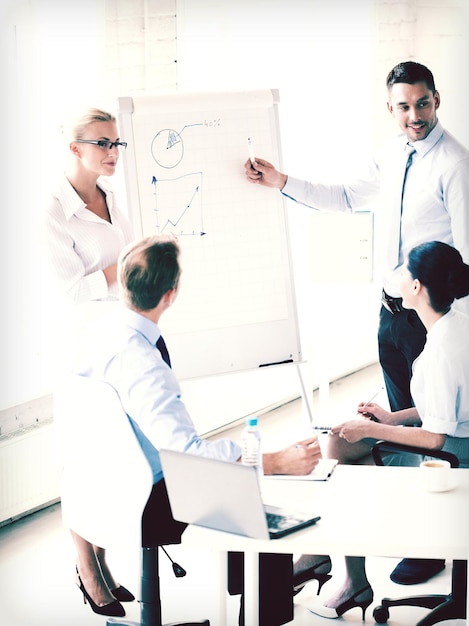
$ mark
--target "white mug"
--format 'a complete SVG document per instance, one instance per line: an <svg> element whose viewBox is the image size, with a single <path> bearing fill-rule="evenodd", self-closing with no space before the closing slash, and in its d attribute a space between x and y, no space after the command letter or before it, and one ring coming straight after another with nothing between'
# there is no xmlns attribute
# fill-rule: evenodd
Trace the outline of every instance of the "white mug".
<svg viewBox="0 0 469 626"><path fill-rule="evenodd" d="M427 491L433 492L444 491L450 488L450 470L451 466L449 462L445 460L435 459L423 461L420 465L420 470L422 487Z"/></svg>

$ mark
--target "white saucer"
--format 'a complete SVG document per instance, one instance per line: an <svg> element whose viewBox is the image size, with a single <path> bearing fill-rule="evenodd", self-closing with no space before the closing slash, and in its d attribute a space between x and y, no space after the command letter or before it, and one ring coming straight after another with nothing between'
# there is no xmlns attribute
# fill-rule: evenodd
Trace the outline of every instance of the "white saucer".
<svg viewBox="0 0 469 626"><path fill-rule="evenodd" d="M426 491L430 493L438 493L447 492L452 490L457 487L457 483L451 483L446 486L436 487L430 488L426 487L425 490Z"/></svg>

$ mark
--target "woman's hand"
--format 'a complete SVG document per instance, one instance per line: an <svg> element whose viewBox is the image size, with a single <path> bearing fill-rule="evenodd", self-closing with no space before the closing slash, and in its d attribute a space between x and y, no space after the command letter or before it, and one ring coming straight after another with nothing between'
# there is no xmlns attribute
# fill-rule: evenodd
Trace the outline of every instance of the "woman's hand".
<svg viewBox="0 0 469 626"><path fill-rule="evenodd" d="M356 411L362 415L362 416L377 422L384 423L391 423L391 417L392 413L384 409L379 405L373 402L365 403L361 402L358 406Z"/></svg>
<svg viewBox="0 0 469 626"><path fill-rule="evenodd" d="M355 443L367 437L373 436L370 434L370 430L373 426L373 422L369 419L364 418L360 419L352 420L332 427L331 432L332 435L337 435L345 440L349 443Z"/></svg>

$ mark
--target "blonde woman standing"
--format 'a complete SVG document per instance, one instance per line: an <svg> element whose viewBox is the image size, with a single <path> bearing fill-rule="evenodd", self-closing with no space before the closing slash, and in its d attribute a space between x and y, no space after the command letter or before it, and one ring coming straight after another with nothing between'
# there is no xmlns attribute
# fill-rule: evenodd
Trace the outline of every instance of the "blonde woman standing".
<svg viewBox="0 0 469 626"><path fill-rule="evenodd" d="M73 352L72 342L77 326L85 322L90 310L95 314L101 309L106 309L102 302L117 302L118 291L116 277L117 259L121 250L134 239L131 225L124 212L119 208L116 197L107 179L115 173L120 151L127 146L119 137L116 119L111 113L94 108L89 108L80 113L62 128L69 159L66 168L49 199L43 217L43 239L45 259L56 290L68 312L73 309L75 315L65 317L67 325L66 340L62 342L65 354ZM91 544L71 529L71 533L77 552L76 575L79 588L95 613L112 616L124 616L125 612L121 602L134 600L134 595L116 582L106 562L104 549Z"/></svg>

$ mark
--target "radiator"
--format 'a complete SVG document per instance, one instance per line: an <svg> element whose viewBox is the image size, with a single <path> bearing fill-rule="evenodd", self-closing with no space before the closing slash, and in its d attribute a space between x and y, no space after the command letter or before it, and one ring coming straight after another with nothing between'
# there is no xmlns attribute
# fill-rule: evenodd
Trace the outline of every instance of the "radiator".
<svg viewBox="0 0 469 626"><path fill-rule="evenodd" d="M19 431L0 437L0 525L29 513L59 499L60 493L60 478L61 470L54 458L54 431L52 420L48 422L34 425Z"/></svg>

